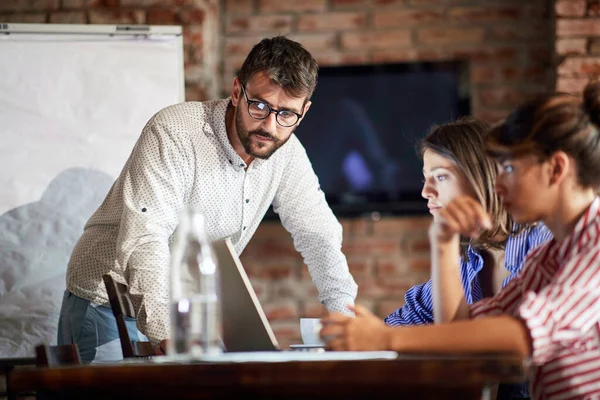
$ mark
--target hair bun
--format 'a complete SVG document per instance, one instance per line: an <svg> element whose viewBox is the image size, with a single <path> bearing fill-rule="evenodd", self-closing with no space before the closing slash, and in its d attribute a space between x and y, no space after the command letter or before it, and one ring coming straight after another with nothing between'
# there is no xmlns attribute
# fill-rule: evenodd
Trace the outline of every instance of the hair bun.
<svg viewBox="0 0 600 400"><path fill-rule="evenodd" d="M600 80L596 79L588 83L585 88L583 92L583 104L586 111L592 123L593 123L600 128Z"/></svg>

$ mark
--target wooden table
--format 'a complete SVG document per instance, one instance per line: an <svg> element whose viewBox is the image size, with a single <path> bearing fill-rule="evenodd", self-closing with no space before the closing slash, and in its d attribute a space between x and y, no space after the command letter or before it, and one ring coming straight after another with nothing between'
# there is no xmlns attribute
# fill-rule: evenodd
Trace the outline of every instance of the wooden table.
<svg viewBox="0 0 600 400"><path fill-rule="evenodd" d="M58 368L32 368L15 370L10 377L11 388L16 391L34 391L50 394L60 393L62 399L74 398L97 399L146 399L150 398L173 399L215 399L245 397L255 395L261 398L296 399L320 398L325 399L356 399L360 398L395 399L407 398L416 399L481 399L489 386L498 383L513 383L526 380L526 367L523 358L511 355L491 355L475 356L453 355L444 356L424 355L417 356L399 355L397 359L385 360L347 360L225 363L160 363L150 362L77 366Z"/></svg>

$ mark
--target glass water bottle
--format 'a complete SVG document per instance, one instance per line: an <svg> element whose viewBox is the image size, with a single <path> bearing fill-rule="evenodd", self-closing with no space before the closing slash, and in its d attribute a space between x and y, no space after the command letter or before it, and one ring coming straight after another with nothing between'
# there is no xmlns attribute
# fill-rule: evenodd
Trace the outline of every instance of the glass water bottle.
<svg viewBox="0 0 600 400"><path fill-rule="evenodd" d="M222 352L221 329L221 304L219 271L215 255L206 233L204 217L202 213L190 208L185 208L182 213L179 224L176 230L171 254L170 277L170 307L171 337L169 341L168 355L177 358L192 358L208 354L217 354Z"/></svg>

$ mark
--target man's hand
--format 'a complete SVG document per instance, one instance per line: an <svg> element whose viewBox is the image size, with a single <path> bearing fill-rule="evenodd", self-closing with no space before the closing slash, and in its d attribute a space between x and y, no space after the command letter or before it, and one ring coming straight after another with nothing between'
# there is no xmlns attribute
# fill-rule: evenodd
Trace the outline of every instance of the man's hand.
<svg viewBox="0 0 600 400"><path fill-rule="evenodd" d="M482 205L475 199L469 196L460 196L451 201L448 205L439 210L434 220L429 229L429 237L432 243L443 244L449 243L458 235L475 238L479 236L483 230L492 229L492 224L490 218L484 210Z"/></svg>
<svg viewBox="0 0 600 400"><path fill-rule="evenodd" d="M355 317L351 317L340 313L332 313L321 320L323 327L320 332L321 338L325 341L327 349L334 350L348 350L352 351L371 350L385 350L389 349L389 340L390 328L385 325L383 321L364 307L357 305L353 306L347 306L355 313Z"/></svg>

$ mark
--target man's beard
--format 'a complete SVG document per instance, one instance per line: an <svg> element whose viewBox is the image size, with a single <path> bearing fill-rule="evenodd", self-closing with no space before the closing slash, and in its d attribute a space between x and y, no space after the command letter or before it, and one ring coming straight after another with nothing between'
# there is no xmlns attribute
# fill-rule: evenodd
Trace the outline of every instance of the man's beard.
<svg viewBox="0 0 600 400"><path fill-rule="evenodd" d="M286 143L289 137L284 140L281 140L277 138L270 133L260 128L252 131L247 131L243 123L240 112L242 112L241 107L238 106L236 110L236 116L235 118L237 134L244 149L247 154L260 159L267 159L271 157L274 152ZM255 150L252 149L253 142L251 140L252 136L261 136L272 139L272 142L254 142L254 146Z"/></svg>

